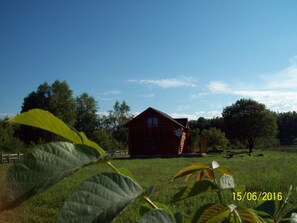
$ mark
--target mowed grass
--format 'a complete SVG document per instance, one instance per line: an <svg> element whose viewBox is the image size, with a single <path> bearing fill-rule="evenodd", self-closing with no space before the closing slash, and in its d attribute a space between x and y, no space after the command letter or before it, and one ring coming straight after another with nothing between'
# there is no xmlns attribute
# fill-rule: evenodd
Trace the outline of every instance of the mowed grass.
<svg viewBox="0 0 297 223"><path fill-rule="evenodd" d="M236 185L245 185L247 191L254 192L282 192L284 197L287 193L290 185L293 185L293 193L291 197L291 202L288 206L288 208L297 207L297 193L296 189L297 183L297 153L292 152L266 151L255 151L255 155L261 153L265 156L255 157L250 157L246 155L238 155L230 159L223 158L223 155L212 155L201 158L165 158L143 159L120 159L111 161L115 166L129 169L135 176L143 187L154 186L154 193L150 196L152 200L167 204L174 211L181 211L186 217L197 209L203 204L211 202L219 202L215 193L208 193L204 194L172 204L170 202L171 198L181 187L187 185L182 178L175 181L171 182L172 177L181 169L196 162L210 163L214 160L218 161L221 166L230 166L235 174L235 181ZM72 191L83 181L89 177L103 171L112 171L104 164L95 164L86 167L78 171L47 190L31 198L16 208L12 210L5 211L0 214L0 222L55 222L58 214L63 205L63 202ZM115 222L137 222L139 206L144 202L140 199L134 202L116 218ZM234 201L231 193L225 193L223 196L228 202L251 207L255 207L258 203L251 201ZM5 173L9 166L10 165L0 165L0 186L4 181Z"/></svg>

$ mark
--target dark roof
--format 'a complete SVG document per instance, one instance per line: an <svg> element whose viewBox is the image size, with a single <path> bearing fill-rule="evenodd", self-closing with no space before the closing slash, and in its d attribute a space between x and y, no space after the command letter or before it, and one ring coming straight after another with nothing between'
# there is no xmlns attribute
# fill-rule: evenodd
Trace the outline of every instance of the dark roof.
<svg viewBox="0 0 297 223"><path fill-rule="evenodd" d="M177 119L173 119L182 125L186 127L188 122L188 119L186 118L175 118Z"/></svg>
<svg viewBox="0 0 297 223"><path fill-rule="evenodd" d="M186 118L181 118L175 119L170 116L167 114L163 112L158 110L151 107L148 108L137 116L135 117L124 125L125 126L127 127L131 121L132 121L140 115L144 113L149 110L152 110L166 118L170 120L178 125L182 127L186 127L187 125L188 119Z"/></svg>

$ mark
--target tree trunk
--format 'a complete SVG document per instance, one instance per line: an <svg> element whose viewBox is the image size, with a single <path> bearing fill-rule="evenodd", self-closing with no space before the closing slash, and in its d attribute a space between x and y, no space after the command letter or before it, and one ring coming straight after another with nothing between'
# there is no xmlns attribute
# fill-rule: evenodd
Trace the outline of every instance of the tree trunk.
<svg viewBox="0 0 297 223"><path fill-rule="evenodd" d="M248 141L248 145L249 153L248 151L249 156L251 156L254 146L254 140L253 139L249 139Z"/></svg>

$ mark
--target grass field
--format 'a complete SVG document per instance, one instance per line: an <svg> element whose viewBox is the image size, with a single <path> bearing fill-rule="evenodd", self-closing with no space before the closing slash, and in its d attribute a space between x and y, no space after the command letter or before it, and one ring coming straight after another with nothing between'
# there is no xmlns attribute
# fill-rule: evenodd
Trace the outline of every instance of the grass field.
<svg viewBox="0 0 297 223"><path fill-rule="evenodd" d="M214 160L218 161L221 166L228 166L232 168L235 174L235 181L236 185L245 185L247 191L254 192L281 192L286 195L290 185L294 186L291 203L287 206L290 208L297 207L297 173L296 169L297 165L297 153L291 152L269 151L261 151L257 150L255 154L261 153L265 156L254 157L250 157L246 155L239 155L227 160L221 155L212 155L201 158L165 158L143 159L124 159L113 160L112 163L117 167L123 167L129 169L135 176L143 187L155 185L155 191L151 198L152 200L167 204L174 211L181 211L186 216L205 203L212 202L218 202L217 197L213 194L208 193L173 204L169 204L172 197L185 183L182 179L171 182L172 178L178 170L195 162L209 163ZM95 164L90 166L86 167L52 187L27 201L13 210L5 211L0 214L0 222L55 222L58 211L62 206L64 200L72 190L85 179L101 171L112 171L103 164ZM136 222L139 217L138 210L143 201L137 200L118 216L115 222ZM250 207L255 207L257 202L249 201L240 202L232 200L231 194L224 194L224 198L230 203L243 204ZM0 166L0 186L4 179L6 171L10 165L4 164Z"/></svg>

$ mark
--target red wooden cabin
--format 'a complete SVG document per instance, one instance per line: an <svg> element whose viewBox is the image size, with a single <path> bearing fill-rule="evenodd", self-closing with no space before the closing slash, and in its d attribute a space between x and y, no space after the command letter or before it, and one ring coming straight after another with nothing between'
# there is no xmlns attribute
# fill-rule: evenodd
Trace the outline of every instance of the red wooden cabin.
<svg viewBox="0 0 297 223"><path fill-rule="evenodd" d="M193 152L194 148L192 142L189 131L189 126L187 118L174 119L168 115L164 113L153 108L150 107L144 111L123 126L129 128L129 153L131 157L142 156L165 155L177 155L179 154Z"/></svg>

